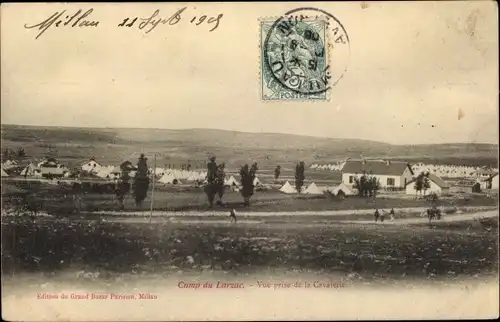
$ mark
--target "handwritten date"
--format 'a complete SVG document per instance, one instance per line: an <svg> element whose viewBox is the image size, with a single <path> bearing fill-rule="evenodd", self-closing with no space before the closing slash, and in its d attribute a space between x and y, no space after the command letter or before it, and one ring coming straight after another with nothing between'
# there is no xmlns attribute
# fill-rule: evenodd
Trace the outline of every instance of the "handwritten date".
<svg viewBox="0 0 500 322"><path fill-rule="evenodd" d="M137 21L140 21L138 28L145 31L146 34L150 32L154 29L160 24L176 25L181 19L181 15L186 9L186 7L180 9L171 16L167 18L159 18L160 11L158 8L150 17L144 18L125 18L117 27L133 27ZM206 21L207 25L214 25L212 29L208 30L211 32L215 30L219 25L223 14L220 14L216 17L208 17L205 15L198 17L193 17L190 21L190 23L194 23L195 25L199 25Z"/></svg>
<svg viewBox="0 0 500 322"><path fill-rule="evenodd" d="M25 29L34 29L39 31L35 38L38 39L50 28L51 29L64 27L69 28L96 28L102 26L101 22L90 17L94 10L93 7L84 12L81 8L73 13L69 13L65 10L55 12L47 18L40 22L33 24L24 24ZM116 27L137 27L141 30L145 30L146 34L152 31L159 25L175 25L180 22L187 8L183 7L168 17L160 17L160 10L158 9L150 16L145 18L133 17L126 18ZM223 15L222 13L215 16L210 17L206 15L194 16L189 21L190 24L198 25L205 24L211 26L210 33L219 27Z"/></svg>

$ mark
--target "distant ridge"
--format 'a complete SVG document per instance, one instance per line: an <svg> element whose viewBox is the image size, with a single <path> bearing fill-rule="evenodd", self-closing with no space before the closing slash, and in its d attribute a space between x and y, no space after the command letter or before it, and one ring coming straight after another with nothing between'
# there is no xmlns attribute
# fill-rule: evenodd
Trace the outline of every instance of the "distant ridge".
<svg viewBox="0 0 500 322"><path fill-rule="evenodd" d="M95 130L96 131L138 131L171 132L186 132L223 133L230 133L244 135L244 134L264 136L280 136L295 137L319 139L343 141L357 141L370 143L385 144L395 146L437 146L441 145L445 146L450 145L488 145L497 146L499 144L475 142L455 142L430 144L426 143L408 144L394 144L381 141L353 138L339 138L318 136L298 134L273 132L254 132L230 130L223 129L203 128L170 129L158 128L123 127L81 127L59 126L46 126L30 125L8 124L1 124L1 128L8 127L23 129L63 129L83 131Z"/></svg>
<svg viewBox="0 0 500 322"><path fill-rule="evenodd" d="M498 145L483 143L466 143L403 145L397 145L381 142L359 139L330 138L278 133L254 133L213 129L173 129L109 128L83 128L44 126L9 125L1 125L1 134L2 148L24 148L28 155L39 156L51 155L72 162L82 162L93 156L105 163L114 163L136 158L137 153L157 153L160 157L160 163L177 163L198 162L203 165L209 154L214 154L229 165L238 165L256 161L265 165L287 164L292 165L301 160L308 164L337 162L346 158L377 158L429 163L452 164L467 164L496 166L498 162Z"/></svg>

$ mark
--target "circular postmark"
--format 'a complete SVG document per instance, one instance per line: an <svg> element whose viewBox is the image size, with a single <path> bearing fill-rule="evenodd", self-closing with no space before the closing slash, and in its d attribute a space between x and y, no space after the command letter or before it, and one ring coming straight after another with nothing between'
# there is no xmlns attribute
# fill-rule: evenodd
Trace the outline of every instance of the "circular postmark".
<svg viewBox="0 0 500 322"><path fill-rule="evenodd" d="M350 53L349 39L346 31L338 19L324 10L313 8L298 8L288 12L273 22L267 33L263 46L264 63L274 81L290 91L303 95L314 95L325 93L341 79L347 69Z"/></svg>

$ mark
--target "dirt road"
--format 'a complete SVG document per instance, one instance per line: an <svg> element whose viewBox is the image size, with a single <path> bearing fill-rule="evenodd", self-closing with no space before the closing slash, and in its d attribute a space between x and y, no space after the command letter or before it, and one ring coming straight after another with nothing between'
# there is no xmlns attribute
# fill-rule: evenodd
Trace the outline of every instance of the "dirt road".
<svg viewBox="0 0 500 322"><path fill-rule="evenodd" d="M373 214L374 209L350 209L348 210L336 210L314 211L294 211L278 212L280 211L264 212L238 211L237 213L238 217L262 217L285 216L306 216L310 215L319 216L331 216L360 215ZM227 217L229 213L229 209L224 211L177 211L173 212L161 211L152 211L152 217L177 217L190 216ZM123 212L115 211L100 211L92 213L109 216L131 216L150 217L150 211L127 211ZM487 206L478 206L476 207L461 207L459 208L465 212L492 211L498 211L495 207ZM396 215L403 213L417 213L425 211L427 207L414 207L412 208L394 208Z"/></svg>
<svg viewBox="0 0 500 322"><path fill-rule="evenodd" d="M448 215L444 214L441 219L442 220L436 221L433 222L453 222L473 220L479 218L490 218L497 217L499 214L498 210L494 210L490 211L486 211L473 213L458 214ZM383 223L377 222L380 224L391 224L400 225L411 224L428 223L428 217L414 218L396 219L392 222L386 215L386 219ZM375 224L375 220L359 220L355 221L339 221L343 223L368 224Z"/></svg>
<svg viewBox="0 0 500 322"><path fill-rule="evenodd" d="M393 222L386 215L386 219L382 224L380 221L376 222L373 220L336 220L332 218L327 220L315 220L309 221L306 219L300 222L291 222L281 223L286 225L286 227L323 227L326 225L348 224L353 225L398 225L424 224L428 223L428 217L412 218L396 218ZM181 216L174 216L170 214L163 217L155 216L151 217L151 223L166 223L196 225L227 225L232 226L236 224L231 222L227 214L223 214L225 218L219 218L219 216L215 216L205 219L199 217L207 215L203 213L190 212L190 215L198 217ZM105 222L136 223L150 223L148 215L138 216L108 216L104 215L98 219L81 218L77 219L61 218L54 218L51 216L43 216L47 220L83 222L96 222L100 221ZM491 218L498 217L498 210L489 210L470 213L455 214L451 215L444 214L441 220L435 220L432 222L456 222L472 220L479 218ZM280 223L268 222L264 217L260 220L256 218L242 217L238 216L237 226L246 225L257 226L255 225L273 226ZM294 213L281 212L283 213L276 213L282 216L293 215ZM252 216L249 212L246 216ZM262 213L258 213L257 217Z"/></svg>

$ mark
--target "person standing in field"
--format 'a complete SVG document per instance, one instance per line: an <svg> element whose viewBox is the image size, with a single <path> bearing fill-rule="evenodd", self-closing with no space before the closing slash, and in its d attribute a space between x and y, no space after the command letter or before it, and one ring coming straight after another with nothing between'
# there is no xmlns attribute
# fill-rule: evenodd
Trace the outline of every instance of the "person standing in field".
<svg viewBox="0 0 500 322"><path fill-rule="evenodd" d="M379 211L377 210L379 209L376 209L374 214L375 222L377 222L380 215Z"/></svg>
<svg viewBox="0 0 500 322"><path fill-rule="evenodd" d="M230 221L236 223L237 221L236 214L236 210L233 208L230 212Z"/></svg>
<svg viewBox="0 0 500 322"><path fill-rule="evenodd" d="M390 212L390 220L393 221L394 221L395 217L395 212L393 208L392 208Z"/></svg>

